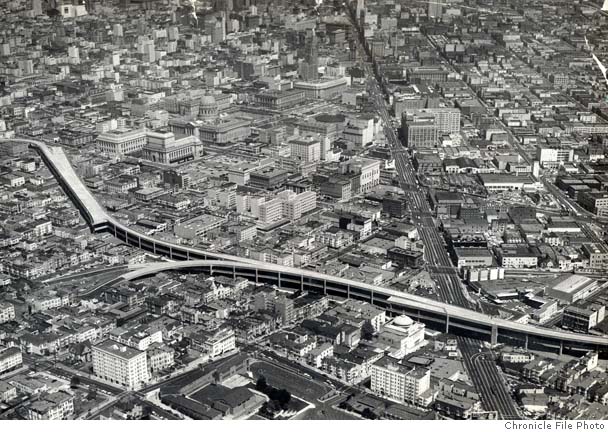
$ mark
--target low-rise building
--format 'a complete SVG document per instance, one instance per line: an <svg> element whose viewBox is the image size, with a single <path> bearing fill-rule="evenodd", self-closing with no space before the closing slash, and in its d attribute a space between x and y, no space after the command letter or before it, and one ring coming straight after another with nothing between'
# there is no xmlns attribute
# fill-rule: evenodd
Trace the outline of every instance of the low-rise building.
<svg viewBox="0 0 608 432"><path fill-rule="evenodd" d="M16 387L4 381L0 381L0 402L6 402L11 400L17 397L17 391Z"/></svg>
<svg viewBox="0 0 608 432"><path fill-rule="evenodd" d="M414 321L406 315L402 315L395 318L384 326L381 330L378 336L378 343L386 345L390 356L396 358L402 358L407 355L416 351L421 348L426 344L425 337L425 325Z"/></svg>
<svg viewBox="0 0 608 432"><path fill-rule="evenodd" d="M10 370L16 369L22 365L23 361L21 349L17 347L11 347L0 351L0 374Z"/></svg>
<svg viewBox="0 0 608 432"><path fill-rule="evenodd" d="M0 324L10 321L14 320L15 318L15 311L14 306L10 303L0 302Z"/></svg>
<svg viewBox="0 0 608 432"><path fill-rule="evenodd" d="M67 419L74 414L74 396L64 391L60 391L52 393L44 394L38 399L32 402L27 409L27 415L29 420L56 420Z"/></svg>
<svg viewBox="0 0 608 432"><path fill-rule="evenodd" d="M156 343L149 346L146 352L148 367L151 374L155 374L173 366L175 363L175 351L172 349L160 343Z"/></svg>

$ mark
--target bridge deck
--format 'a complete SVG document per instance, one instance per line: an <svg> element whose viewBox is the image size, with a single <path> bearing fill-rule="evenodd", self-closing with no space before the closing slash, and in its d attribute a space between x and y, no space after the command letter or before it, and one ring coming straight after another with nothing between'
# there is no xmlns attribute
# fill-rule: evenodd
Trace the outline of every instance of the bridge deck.
<svg viewBox="0 0 608 432"><path fill-rule="evenodd" d="M202 255L208 260L195 260L154 264L127 274L126 278L133 278L170 269L207 266L205 265L230 266L295 275L357 288L372 295L383 294L397 303L401 302L408 305L432 312L437 312L473 323L484 324L538 336L542 336L572 342L577 342L600 346L608 346L608 337L585 335L538 327L497 318L459 307L394 290L305 270L261 262L245 258L199 250L161 241L128 228L107 214L83 183L72 167L61 147L50 147L38 140L20 139L0 139L2 141L24 142L39 149L58 174L65 185L80 202L91 217L93 225L108 224L110 230L117 229L126 233L129 237L147 241L174 251Z"/></svg>
<svg viewBox="0 0 608 432"><path fill-rule="evenodd" d="M20 138L14 139L0 139L0 142L21 142L37 148L53 166L63 182L75 195L92 218L92 225L102 224L108 221L108 217L106 212L93 196L74 170L62 147L51 147L40 141Z"/></svg>
<svg viewBox="0 0 608 432"><path fill-rule="evenodd" d="M463 320L476 324L495 326L499 329L516 331L534 336L559 340L602 346L608 346L608 337L572 333L555 329L544 328L493 317L460 307L390 289L306 270L259 262L255 264L219 261L215 260L193 260L186 261L151 264L125 274L121 277L130 280L168 270L209 267L214 266L220 267L233 266L237 269L242 268L276 272L277 273L296 275L306 281L308 277L351 286L363 289L376 294L383 294L389 296L388 301L409 306Z"/></svg>

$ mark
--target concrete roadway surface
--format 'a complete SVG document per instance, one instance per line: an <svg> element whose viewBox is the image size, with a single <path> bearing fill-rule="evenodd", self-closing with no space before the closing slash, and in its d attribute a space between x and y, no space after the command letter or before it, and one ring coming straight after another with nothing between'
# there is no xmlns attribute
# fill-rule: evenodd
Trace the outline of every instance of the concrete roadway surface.
<svg viewBox="0 0 608 432"><path fill-rule="evenodd" d="M477 305L470 300L456 273L448 274L444 271L436 274L438 269L452 267L452 263L443 245L443 240L435 224L430 207L423 189L420 185L415 171L408 156L392 126L392 119L388 112L382 92L376 79L370 79L375 76L369 65L365 63L364 68L369 77L368 82L368 88L376 109L383 121L385 134L395 160L399 183L404 192L412 216L412 220L418 230L425 247L424 256L428 270L437 284L438 294L442 300L454 305L477 310Z"/></svg>
<svg viewBox="0 0 608 432"><path fill-rule="evenodd" d="M415 171L394 130L391 126L391 119L387 109L380 89L377 82L369 80L369 87L376 108L385 125L385 133L395 159L399 182L405 194L412 216L412 220L418 230L425 247L425 260L428 265L428 269L438 286L438 293L441 299L451 304L468 308L477 309L467 296L459 278L456 273L450 274L435 274L438 268L452 267L452 264L443 245L443 240L434 222L429 205L423 190L420 186ZM373 74L368 65L366 65L366 71Z"/></svg>
<svg viewBox="0 0 608 432"><path fill-rule="evenodd" d="M480 392L482 404L487 411L496 411L500 419L505 420L510 420L521 419L522 417L509 393L507 386L495 362L492 357L492 353L480 347L480 343L469 338L457 337L458 345L463 356L466 368L470 377L474 384L476 389Z"/></svg>
<svg viewBox="0 0 608 432"><path fill-rule="evenodd" d="M122 265L120 266L116 266L99 268L90 270L85 272L74 273L44 280L43 283L56 283L63 282L85 278L99 273L104 274L111 272L117 272L123 269L128 269L128 265Z"/></svg>

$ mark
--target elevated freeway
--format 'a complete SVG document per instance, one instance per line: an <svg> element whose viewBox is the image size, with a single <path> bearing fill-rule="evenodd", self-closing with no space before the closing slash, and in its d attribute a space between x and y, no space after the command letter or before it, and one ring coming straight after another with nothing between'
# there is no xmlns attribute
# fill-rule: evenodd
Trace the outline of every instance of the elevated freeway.
<svg viewBox="0 0 608 432"><path fill-rule="evenodd" d="M44 142L28 139L1 139L0 141L24 142L37 150L61 186L79 210L94 232L108 232L127 244L179 262L159 263L146 266L121 277L127 280L134 279L161 271L187 269L218 275L222 274L231 277L241 276L258 283L266 283L346 298L363 300L385 309L390 314L407 314L442 331L474 337L492 342L558 352L569 352L575 355L581 354L589 350L597 350L608 356L608 337L579 334L544 328L493 317L455 305L440 302L390 289L301 269L264 263L259 261L187 247L159 240L129 228L108 214L88 190L74 170L62 149L58 147L49 147Z"/></svg>
<svg viewBox="0 0 608 432"><path fill-rule="evenodd" d="M474 337L494 343L504 343L538 350L579 355L590 350L596 350L608 355L608 337L574 333L553 329L543 328L490 316L461 307L387 288L307 270L260 262L248 263L213 260L193 260L189 261L158 263L144 265L121 276L121 280L135 280L166 271L181 271L198 272L213 276L242 277L256 283L272 284L282 288L294 289L343 298L365 301L384 309L391 315L406 314L425 323L430 327L442 331Z"/></svg>

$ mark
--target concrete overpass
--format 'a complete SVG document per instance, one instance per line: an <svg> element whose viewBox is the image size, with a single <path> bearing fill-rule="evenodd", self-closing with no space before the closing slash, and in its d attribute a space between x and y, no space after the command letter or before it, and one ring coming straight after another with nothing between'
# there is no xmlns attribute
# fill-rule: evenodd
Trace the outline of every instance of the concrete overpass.
<svg viewBox="0 0 608 432"><path fill-rule="evenodd" d="M361 300L385 309L391 315L406 314L413 318L426 323L429 327L445 332L460 334L488 341L494 344L501 343L539 350L580 355L590 350L596 350L608 356L608 337L579 334L548 328L538 327L493 317L467 309L395 290L297 268L288 267L260 262L250 263L242 263L213 260L193 260L189 261L159 263L144 265L121 276L125 280L133 280L149 276L160 272L177 270L203 273L216 276L223 275L231 278L242 277L256 283L272 284L282 288L296 289L343 298Z"/></svg>
<svg viewBox="0 0 608 432"><path fill-rule="evenodd" d="M439 330L488 340L494 343L504 343L536 349L577 354L590 350L597 350L608 355L608 337L572 333L529 325L491 317L474 311L389 289L310 271L260 262L255 260L201 250L158 240L129 228L109 215L97 201L73 169L62 148L47 146L44 142L28 139L0 139L0 142L20 142L27 143L38 152L63 189L77 207L94 232L108 232L129 245L175 260L189 262L157 264L127 274L124 278L131 279L166 270L177 269L199 270L211 274L224 274L230 277L243 276L253 281L273 284L336 296L363 300L383 308L392 314L405 313Z"/></svg>
<svg viewBox="0 0 608 432"><path fill-rule="evenodd" d="M63 148L49 146L41 141L23 138L0 139L0 142L14 142L25 143L37 151L64 191L73 202L94 233L108 232L120 240L132 246L176 260L205 259L212 259L243 262L248 263L258 263L258 261L225 254L209 252L163 241L144 234L128 227L110 215L106 211L91 193L74 170L65 153Z"/></svg>

